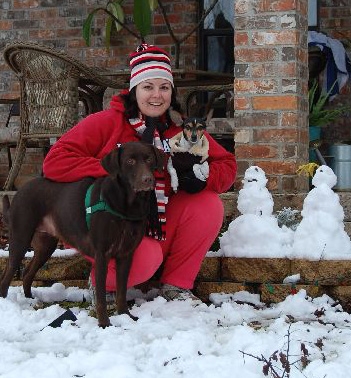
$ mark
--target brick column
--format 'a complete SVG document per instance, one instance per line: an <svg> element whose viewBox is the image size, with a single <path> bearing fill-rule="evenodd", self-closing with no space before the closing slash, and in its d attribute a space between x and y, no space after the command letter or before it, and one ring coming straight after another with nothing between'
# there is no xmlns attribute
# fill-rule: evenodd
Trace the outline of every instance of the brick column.
<svg viewBox="0 0 351 378"><path fill-rule="evenodd" d="M235 150L238 162L238 185L247 167L254 165L261 166L269 180L269 190L280 193L305 192L308 188L308 180L295 174L298 166L308 162L308 99L307 95L308 79L307 26L307 0L270 1L266 0L236 0L235 5L235 29L234 33L235 43L235 79L234 83L235 133Z"/></svg>

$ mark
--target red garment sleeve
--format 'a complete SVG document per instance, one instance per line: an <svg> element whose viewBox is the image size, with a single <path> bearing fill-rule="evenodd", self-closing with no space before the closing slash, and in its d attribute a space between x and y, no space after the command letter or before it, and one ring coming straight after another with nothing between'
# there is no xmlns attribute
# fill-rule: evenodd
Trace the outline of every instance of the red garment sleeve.
<svg viewBox="0 0 351 378"><path fill-rule="evenodd" d="M226 150L207 133L206 134L209 141L209 158L208 160L210 169L209 172L209 176L207 180L207 189L212 190L220 194L226 192L233 184L235 180L237 169L237 165L236 160L234 155Z"/></svg>
<svg viewBox="0 0 351 378"><path fill-rule="evenodd" d="M43 172L45 177L55 181L64 182L71 182L79 180L85 177L101 177L107 175L101 164L101 158L113 149L116 145L116 141L122 129L123 121L121 113L116 112L112 109L96 113L91 115L81 121L58 140L52 147L46 157L43 164Z"/></svg>

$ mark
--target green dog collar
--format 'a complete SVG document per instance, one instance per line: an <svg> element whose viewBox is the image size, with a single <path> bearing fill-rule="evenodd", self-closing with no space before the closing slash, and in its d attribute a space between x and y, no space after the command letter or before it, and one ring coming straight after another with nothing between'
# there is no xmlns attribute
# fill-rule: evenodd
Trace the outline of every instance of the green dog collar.
<svg viewBox="0 0 351 378"><path fill-rule="evenodd" d="M94 182L93 184L91 184L87 190L85 198L85 202L86 222L89 230L90 228L91 222L91 218L93 214L99 211L105 211L123 220L128 220L135 221L144 219L144 217L140 217L136 218L129 217L114 210L109 206L103 198L101 193L100 191L100 196L99 200L96 204L92 205L91 206L91 201L92 191L94 186Z"/></svg>

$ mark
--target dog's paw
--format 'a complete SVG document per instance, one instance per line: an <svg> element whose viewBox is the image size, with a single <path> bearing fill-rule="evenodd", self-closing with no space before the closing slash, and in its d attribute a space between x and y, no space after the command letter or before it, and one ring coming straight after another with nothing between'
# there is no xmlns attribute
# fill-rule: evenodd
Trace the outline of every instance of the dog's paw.
<svg viewBox="0 0 351 378"><path fill-rule="evenodd" d="M113 325L109 322L107 323L100 323L98 324L100 328L103 328L104 329Z"/></svg>
<svg viewBox="0 0 351 378"><path fill-rule="evenodd" d="M203 156L204 152L203 148L200 146L194 146L190 148L189 153L190 153L197 156Z"/></svg>
<svg viewBox="0 0 351 378"><path fill-rule="evenodd" d="M171 182L171 186L174 192L176 193L178 189L179 184L178 179L177 177L172 177Z"/></svg>

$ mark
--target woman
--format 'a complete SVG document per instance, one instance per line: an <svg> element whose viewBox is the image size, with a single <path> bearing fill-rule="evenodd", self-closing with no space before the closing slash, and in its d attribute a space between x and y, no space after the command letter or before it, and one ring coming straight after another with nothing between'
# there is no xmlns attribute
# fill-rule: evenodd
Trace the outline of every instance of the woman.
<svg viewBox="0 0 351 378"><path fill-rule="evenodd" d="M113 96L109 109L91 115L80 122L57 141L46 157L43 166L44 176L52 180L62 182L72 182L89 176L97 178L108 175L99 162L105 155L121 144L131 141L143 140L153 144L169 153L168 140L182 130L172 120L172 116L179 108L174 87L169 57L165 51L157 47L143 44L130 57L131 74L129 91L124 91L118 96ZM209 161L191 174L184 186L176 194L171 192L169 175L165 172L157 181L158 212L165 232L161 241L146 235L135 252L128 282L128 287L147 281L162 264L161 285L160 294L168 300L198 299L191 292L196 277L206 253L217 236L223 221L223 206L218 194L228 190L234 181L236 172L235 158L207 134L209 142ZM110 260L106 284L107 292L115 292L115 262ZM92 261L91 282L95 286L94 261ZM157 122L144 122L150 119Z"/></svg>

